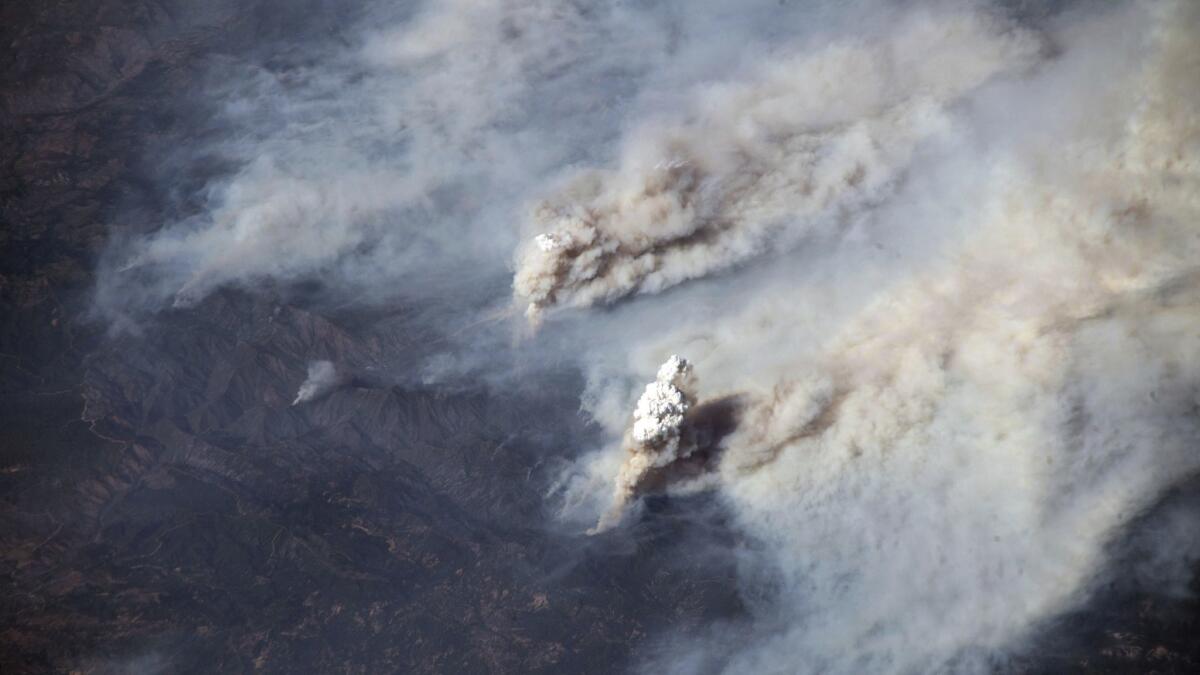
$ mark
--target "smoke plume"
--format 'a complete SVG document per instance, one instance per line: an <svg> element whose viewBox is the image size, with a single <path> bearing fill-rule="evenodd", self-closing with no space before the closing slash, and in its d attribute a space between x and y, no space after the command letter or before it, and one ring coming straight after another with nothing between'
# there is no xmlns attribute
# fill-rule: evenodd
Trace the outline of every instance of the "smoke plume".
<svg viewBox="0 0 1200 675"><path fill-rule="evenodd" d="M318 278L356 302L401 298L476 328L452 334L424 370L439 373L452 365L504 388L543 364L574 364L586 377L583 406L608 437L593 453L564 437L565 472L557 494L563 520L612 535L641 492L710 490L737 536L747 620L716 625L698 641L666 635L643 659L647 671L745 673L990 672L1046 621L1085 603L1124 528L1200 466L1200 53L1200 4L1189 0L1057 3L1036 15L1009 2L702 0L597 4L557 0L451 0L392 15L375 8L370 29L285 73L257 69L226 90L228 134L215 150L238 168L193 195L200 211L110 253L97 294L98 307L114 317L194 301L223 286ZM510 327L488 328L515 301L542 330L511 347ZM704 414L736 400L737 419L712 434ZM1167 546L1145 570L1175 568L1167 560L1195 549Z"/></svg>
<svg viewBox="0 0 1200 675"><path fill-rule="evenodd" d="M628 502L651 471L665 467L690 453L695 447L682 437L687 417L695 402L695 384L692 365L685 359L673 354L658 370L655 381L646 386L633 413L633 423L625 445L627 456L617 476L613 504L590 532L594 534L610 528L619 522Z"/></svg>
<svg viewBox="0 0 1200 675"><path fill-rule="evenodd" d="M1200 53L1193 38L1200 28L1200 4L1145 3L1087 17L1051 36L1062 51L1029 74L974 96L964 124L987 141L937 159L955 171L924 167L942 202L921 203L918 184L877 206L876 223L905 227L910 236L920 233L920 215L947 218L932 257L896 262L851 243L834 250L810 288L796 287L793 274L760 283L740 306L687 326L675 319L648 341L654 349L703 344L695 365L705 385L699 400L736 393L744 403L739 427L725 439L714 483L744 530L763 542L777 567L771 602L762 607L748 649L720 641L676 646L651 667L690 673L696 663L721 664L724 672L986 672L993 657L1044 619L1081 602L1104 561L1105 546L1124 524L1153 504L1165 488L1200 469L1194 449L1200 437L1200 241ZM851 272L872 277L871 288L843 295L828 279L852 290ZM978 179L955 175L966 165Z"/></svg>
<svg viewBox="0 0 1200 675"><path fill-rule="evenodd" d="M292 404L293 406L309 402L323 396L338 386L342 381L332 363L328 361L316 361L309 364L306 379L299 388L295 399Z"/></svg>

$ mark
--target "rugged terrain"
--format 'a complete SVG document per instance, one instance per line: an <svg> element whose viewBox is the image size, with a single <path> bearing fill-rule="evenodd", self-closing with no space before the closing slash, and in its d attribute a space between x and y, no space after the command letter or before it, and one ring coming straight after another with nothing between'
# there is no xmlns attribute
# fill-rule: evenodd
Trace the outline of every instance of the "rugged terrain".
<svg viewBox="0 0 1200 675"><path fill-rule="evenodd" d="M276 32L282 48L308 31L334 31L346 9L314 2L303 26L292 27L268 3L97 2L5 6L2 67L3 321L3 511L3 671L8 672L202 672L264 669L277 672L536 672L550 669L597 670L618 663L655 628L726 610L736 602L729 579L698 577L666 564L670 547L659 533L611 549L597 541L581 556L578 538L544 531L538 463L551 432L587 434L571 408L546 418L548 396L473 389L446 393L363 378L310 405L290 407L308 360L322 356L343 364L367 364L431 337L401 309L328 317L276 298L226 292L191 310L167 313L135 333L110 334L87 313L95 266L109 237L156 228L164 216L158 193L164 177L150 175L146 159L184 137L204 133L205 110L190 93L215 55L246 55ZM549 386L569 390L578 386L567 373Z"/></svg>

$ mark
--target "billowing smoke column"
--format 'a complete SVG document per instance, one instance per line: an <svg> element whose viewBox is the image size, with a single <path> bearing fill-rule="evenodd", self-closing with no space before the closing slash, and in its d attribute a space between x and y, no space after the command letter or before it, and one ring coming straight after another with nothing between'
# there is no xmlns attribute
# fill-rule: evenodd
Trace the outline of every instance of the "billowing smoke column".
<svg viewBox="0 0 1200 675"><path fill-rule="evenodd" d="M633 413L633 425L626 444L627 456L617 476L613 504L590 533L594 534L610 528L619 522L629 502L636 494L638 487L651 472L665 467L688 454L694 448L684 439L684 429L688 414L696 402L693 366L685 359L673 354L659 369L655 381L646 386Z"/></svg>
<svg viewBox="0 0 1200 675"><path fill-rule="evenodd" d="M921 144L933 143L952 128L948 107L999 73L1021 71L1039 50L1034 37L1017 29L997 33L979 13L913 18L879 42L835 44L817 52L770 62L740 81L713 85L698 96L687 120L646 125L628 141L617 170L584 172L533 209L533 226L542 231L521 252L514 281L515 296L535 325L544 309L610 302L637 292L653 292L741 263L772 250L786 249L809 237L838 230L895 190Z"/></svg>
<svg viewBox="0 0 1200 675"><path fill-rule="evenodd" d="M338 374L334 365L328 361L321 360L309 363L306 380L300 386L296 397L292 404L294 406L311 401L328 393L340 384L342 379Z"/></svg>

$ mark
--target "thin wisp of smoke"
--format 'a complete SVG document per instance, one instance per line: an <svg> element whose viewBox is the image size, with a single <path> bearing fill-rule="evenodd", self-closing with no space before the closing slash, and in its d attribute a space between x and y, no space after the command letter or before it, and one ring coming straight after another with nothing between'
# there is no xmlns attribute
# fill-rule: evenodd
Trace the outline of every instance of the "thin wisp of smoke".
<svg viewBox="0 0 1200 675"><path fill-rule="evenodd" d="M327 394L340 384L342 380L333 364L328 361L316 361L309 364L307 371L307 377L298 390L297 395L292 404L294 406L312 401Z"/></svg>

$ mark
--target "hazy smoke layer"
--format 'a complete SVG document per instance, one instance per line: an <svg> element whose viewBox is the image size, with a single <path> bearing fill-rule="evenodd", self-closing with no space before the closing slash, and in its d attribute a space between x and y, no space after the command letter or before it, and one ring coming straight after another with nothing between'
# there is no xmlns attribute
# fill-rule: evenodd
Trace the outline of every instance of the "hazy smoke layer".
<svg viewBox="0 0 1200 675"><path fill-rule="evenodd" d="M984 671L1042 621L1086 598L1113 535L1176 482L1200 469L1200 2L1190 0L1079 2L1048 20L1009 15L998 3L734 0L590 3L562 0L450 0L399 18L376 5L370 30L286 72L252 70L223 91L230 134L213 151L240 167L202 190L200 212L115 252L102 273L99 306L113 315L197 299L223 285L315 277L449 308L509 305L505 277L534 320L547 309L621 304L566 314L517 348L543 361L575 360L590 378L584 405L613 438L564 477L564 517L584 527L617 523L649 475L686 455L691 415L715 401L738 401L738 423L707 459L706 472L670 489L712 488L750 549L743 555L749 624L715 626L702 643L671 642L645 659L653 672L824 673ZM497 342L474 344L465 332L448 361L471 363L498 382L522 374L495 372ZM688 354L646 389L641 387L670 353Z"/></svg>
<svg viewBox="0 0 1200 675"><path fill-rule="evenodd" d="M894 32L869 42L847 40L810 52L774 57L731 80L709 85L695 95L683 121L660 121L639 129L625 142L618 170L585 172L571 179L559 194L536 205L532 216L540 233L522 254L513 285L533 321L542 309L560 305L582 306L611 301L638 291L653 292L744 261L772 249L791 246L806 235L842 226L894 190L921 144L933 141L951 125L946 109L960 97L998 73L1019 71L1037 51L1033 37L972 12L908 16Z"/></svg>
<svg viewBox="0 0 1200 675"><path fill-rule="evenodd" d="M212 125L220 131L188 150L211 165L216 160L236 168L232 173L215 175L180 208L186 215L155 233L114 248L101 270L97 309L116 319L167 306L189 306L222 286L314 278L338 287L356 287L365 299L413 298L447 300L451 294L478 296L483 282L503 279L517 233L507 223L527 191L568 162L586 159L615 125L617 104L630 96L647 62L662 57L656 14L633 15L624 7L603 8L556 0L452 1L427 4L378 0L365 9L367 24L298 55L280 54L270 68L249 64L217 64L206 100L219 102Z"/></svg>

